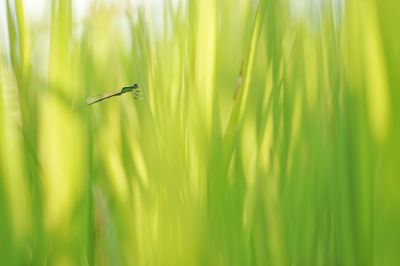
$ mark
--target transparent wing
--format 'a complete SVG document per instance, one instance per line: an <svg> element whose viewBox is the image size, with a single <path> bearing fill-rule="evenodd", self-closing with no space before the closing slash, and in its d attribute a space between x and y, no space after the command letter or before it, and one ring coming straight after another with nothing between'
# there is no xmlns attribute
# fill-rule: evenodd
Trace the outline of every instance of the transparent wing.
<svg viewBox="0 0 400 266"><path fill-rule="evenodd" d="M104 100L115 96L119 96L120 95L120 91L117 92L110 93L106 93L98 96L90 97L86 101L88 105L90 105Z"/></svg>

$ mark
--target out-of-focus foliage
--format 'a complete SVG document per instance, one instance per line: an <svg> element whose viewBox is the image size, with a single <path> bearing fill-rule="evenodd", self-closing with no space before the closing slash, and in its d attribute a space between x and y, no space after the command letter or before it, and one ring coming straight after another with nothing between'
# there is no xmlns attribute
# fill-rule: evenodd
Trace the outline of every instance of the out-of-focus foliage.
<svg viewBox="0 0 400 266"><path fill-rule="evenodd" d="M158 7L145 0L142 4L132 4L128 1L93 1L88 5L86 15L77 17L78 0L47 0L46 12L40 20L31 21L22 0L2 0L0 47L0 256L2 265L377 265L397 265L400 260L400 141L400 3L392 0L312 0L234 1L228 0L164 1ZM125 95L82 108L87 97L118 89L136 82L146 93L143 101Z"/></svg>

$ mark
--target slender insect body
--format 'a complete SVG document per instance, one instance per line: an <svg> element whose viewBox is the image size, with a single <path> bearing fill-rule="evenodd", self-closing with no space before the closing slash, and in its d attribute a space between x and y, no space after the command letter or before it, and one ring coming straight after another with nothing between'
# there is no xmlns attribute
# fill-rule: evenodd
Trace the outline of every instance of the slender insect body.
<svg viewBox="0 0 400 266"><path fill-rule="evenodd" d="M87 105L91 105L116 96L120 96L123 94L130 92L132 92L135 99L143 99L143 92L141 88L140 89L137 83L134 84L130 86L122 87L121 90L118 91L113 93L110 93L103 95L95 97L89 97L87 100Z"/></svg>

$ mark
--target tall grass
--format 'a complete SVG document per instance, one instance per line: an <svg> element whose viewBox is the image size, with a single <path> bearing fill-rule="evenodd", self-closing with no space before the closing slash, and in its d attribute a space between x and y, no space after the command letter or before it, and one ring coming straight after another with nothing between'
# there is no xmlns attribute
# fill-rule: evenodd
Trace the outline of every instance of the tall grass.
<svg viewBox="0 0 400 266"><path fill-rule="evenodd" d="M267 1L165 1L159 8L146 2L141 5L132 5L127 1L92 1L85 17L76 17L77 1L57 0L48 2L44 17L39 21L31 21L21 0L7 0L4 5L0 44L0 256L3 265L398 265L400 241L400 178L400 118L400 29L398 25L400 5L389 0ZM125 95L80 109L87 97L120 88L136 82L146 92L144 101Z"/></svg>

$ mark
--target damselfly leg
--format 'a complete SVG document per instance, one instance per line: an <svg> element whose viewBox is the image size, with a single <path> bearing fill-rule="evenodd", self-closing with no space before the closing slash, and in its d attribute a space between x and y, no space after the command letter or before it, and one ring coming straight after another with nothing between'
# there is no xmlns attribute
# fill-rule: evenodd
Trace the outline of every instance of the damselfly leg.
<svg viewBox="0 0 400 266"><path fill-rule="evenodd" d="M133 95L135 99L142 100L144 99L144 92L142 88L140 87L139 89L139 87L133 90Z"/></svg>

